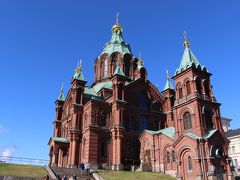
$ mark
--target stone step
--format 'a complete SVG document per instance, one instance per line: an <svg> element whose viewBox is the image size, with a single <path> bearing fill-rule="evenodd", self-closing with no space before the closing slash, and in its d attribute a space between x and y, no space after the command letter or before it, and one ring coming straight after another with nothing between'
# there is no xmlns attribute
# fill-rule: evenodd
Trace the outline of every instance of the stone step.
<svg viewBox="0 0 240 180"><path fill-rule="evenodd" d="M67 175L68 179L72 179L72 178L75 174L77 177L77 179L82 180L91 180L89 179L93 180L95 178L91 177L93 176L87 175L87 172L88 171L84 170L82 175L81 176L80 169L74 168L57 167L51 167L52 170L56 176L57 177L59 177L61 179L64 175L65 174Z"/></svg>

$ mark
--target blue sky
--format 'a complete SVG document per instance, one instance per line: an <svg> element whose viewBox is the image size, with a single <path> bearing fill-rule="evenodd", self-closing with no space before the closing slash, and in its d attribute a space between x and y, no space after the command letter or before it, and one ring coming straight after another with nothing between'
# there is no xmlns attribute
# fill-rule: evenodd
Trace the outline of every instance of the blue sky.
<svg viewBox="0 0 240 180"><path fill-rule="evenodd" d="M131 0L91 0L85 1L41 0L31 1L23 0L19 1L5 0L0 0L0 116L0 155L7 154L15 156L39 158L48 159L48 141L53 132L53 122L55 114L54 102L59 94L61 83L65 83L65 94L70 85L72 75L79 59L83 59L83 70L85 78L90 86L93 80L93 63L95 59L101 52L103 45L111 38L111 28L115 21L116 12L120 12L120 23L123 27L124 40L129 43L135 56L141 52L145 65L148 71L148 78L162 90L164 86L166 69L169 69L170 76L174 74L175 69L179 66L183 51L183 32L188 31L188 38L191 42L191 49L202 65L206 66L213 75L211 79L214 93L221 104L221 115L232 119L232 128L240 127L240 97L239 90L240 44L240 25L238 21L240 17L240 2L236 0L229 1L211 0L213 1L173 0L164 1L158 0Z"/></svg>

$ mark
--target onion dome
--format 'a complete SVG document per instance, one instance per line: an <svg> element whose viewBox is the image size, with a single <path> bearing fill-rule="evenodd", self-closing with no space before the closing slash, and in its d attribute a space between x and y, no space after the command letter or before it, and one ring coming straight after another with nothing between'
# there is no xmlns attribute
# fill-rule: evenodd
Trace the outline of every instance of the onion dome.
<svg viewBox="0 0 240 180"><path fill-rule="evenodd" d="M123 31L122 27L119 23L118 14L117 15L116 22L114 26L113 24L112 31L112 36L110 41L106 43L101 54L105 54L106 53L110 56L111 54L115 52L119 52L123 54L121 55L128 54L132 55L131 50L131 49L128 43L125 42L122 35L122 31Z"/></svg>

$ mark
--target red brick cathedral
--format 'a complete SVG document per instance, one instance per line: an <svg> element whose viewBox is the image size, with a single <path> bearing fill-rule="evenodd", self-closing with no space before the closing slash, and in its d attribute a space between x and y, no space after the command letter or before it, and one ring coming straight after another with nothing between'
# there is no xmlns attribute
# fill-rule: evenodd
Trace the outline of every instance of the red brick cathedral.
<svg viewBox="0 0 240 180"><path fill-rule="evenodd" d="M50 151L50 165L61 167L76 167L80 162L91 163L94 168L103 168L115 170L130 169L133 165L138 170L144 170L167 173L179 179L231 179L230 162L228 155L228 141L224 134L221 123L220 105L213 94L210 78L211 74L206 67L201 65L189 47L190 44L185 35L184 42L184 50L181 62L173 77L175 88L171 83L167 74L166 84L162 92L147 79L147 71L142 60L133 56L129 45L124 40L122 34L122 28L119 24L117 19L116 23L112 28L112 38L105 44L101 54L96 59L94 63L94 83L90 87L86 85L81 64L76 68L71 82L71 86L65 99L63 88L56 102L56 117L54 121L54 132L49 141Z"/></svg>

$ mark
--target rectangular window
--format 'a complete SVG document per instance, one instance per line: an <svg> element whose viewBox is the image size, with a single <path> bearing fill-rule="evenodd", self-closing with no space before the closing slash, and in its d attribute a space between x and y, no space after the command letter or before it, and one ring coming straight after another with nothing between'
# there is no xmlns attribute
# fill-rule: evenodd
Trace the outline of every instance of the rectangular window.
<svg viewBox="0 0 240 180"><path fill-rule="evenodd" d="M179 98L180 100L183 96L182 88L179 88Z"/></svg>
<svg viewBox="0 0 240 180"><path fill-rule="evenodd" d="M104 78L107 78L108 72L108 63L107 59L105 59L104 64Z"/></svg>
<svg viewBox="0 0 240 180"><path fill-rule="evenodd" d="M234 155L235 151L235 146L232 146L232 152Z"/></svg>
<svg viewBox="0 0 240 180"><path fill-rule="evenodd" d="M145 116L140 116L140 126L139 130L142 131L145 129L147 129L147 120Z"/></svg>
<svg viewBox="0 0 240 180"><path fill-rule="evenodd" d="M229 147L228 149L228 153L230 156L231 152L231 147Z"/></svg>
<svg viewBox="0 0 240 180"><path fill-rule="evenodd" d="M234 163L235 167L238 167L238 160L236 159L234 159Z"/></svg>

